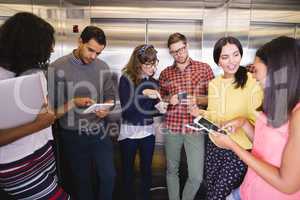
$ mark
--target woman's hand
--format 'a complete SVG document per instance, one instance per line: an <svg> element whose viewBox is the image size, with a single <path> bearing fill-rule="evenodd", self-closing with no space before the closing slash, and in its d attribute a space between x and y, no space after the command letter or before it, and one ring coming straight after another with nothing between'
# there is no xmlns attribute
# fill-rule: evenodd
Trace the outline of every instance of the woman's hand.
<svg viewBox="0 0 300 200"><path fill-rule="evenodd" d="M161 97L158 91L153 89L145 89L142 91L143 95L144 95L150 98L155 99L159 98L161 101Z"/></svg>
<svg viewBox="0 0 300 200"><path fill-rule="evenodd" d="M210 136L213 141L215 144L217 146L221 148L231 150L234 145L237 145L229 136L228 134L224 134L217 132L214 132L210 133Z"/></svg>
<svg viewBox="0 0 300 200"><path fill-rule="evenodd" d="M35 120L35 124L36 122L38 126L42 129L46 128L50 126L55 122L56 118L55 114L54 113L48 106L49 105L43 105L43 106L40 111Z"/></svg>
<svg viewBox="0 0 300 200"><path fill-rule="evenodd" d="M197 98L195 96L189 95L187 97L187 103L189 107L197 106Z"/></svg>
<svg viewBox="0 0 300 200"><path fill-rule="evenodd" d="M230 132L231 133L235 133L238 128L242 128L246 122L248 120L244 117L238 117L234 119L224 123L222 123L222 127L221 128L226 130Z"/></svg>

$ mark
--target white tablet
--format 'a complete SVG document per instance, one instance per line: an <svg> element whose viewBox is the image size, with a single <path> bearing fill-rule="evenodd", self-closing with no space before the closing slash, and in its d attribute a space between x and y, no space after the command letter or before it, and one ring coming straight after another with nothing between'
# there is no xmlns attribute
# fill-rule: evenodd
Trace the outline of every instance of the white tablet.
<svg viewBox="0 0 300 200"><path fill-rule="evenodd" d="M103 103L101 104L94 104L90 106L86 109L83 111L83 114L93 113L99 110L108 109L109 109L113 106L115 105L112 103Z"/></svg>
<svg viewBox="0 0 300 200"><path fill-rule="evenodd" d="M4 80L0 81L0 92L1 96L0 101L0 129L12 128L32 121L35 119L46 99L46 90L44 86L42 78L45 79L41 73L35 73L37 74L28 75Z"/></svg>

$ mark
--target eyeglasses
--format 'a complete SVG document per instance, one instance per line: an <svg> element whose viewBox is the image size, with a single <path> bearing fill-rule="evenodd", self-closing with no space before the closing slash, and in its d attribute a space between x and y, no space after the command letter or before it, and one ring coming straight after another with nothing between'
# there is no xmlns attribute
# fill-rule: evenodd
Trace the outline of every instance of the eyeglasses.
<svg viewBox="0 0 300 200"><path fill-rule="evenodd" d="M149 68L148 69L152 68L156 68L159 62L159 60L154 61L156 62L148 62L147 64L147 62L144 64L143 64L145 68Z"/></svg>
<svg viewBox="0 0 300 200"><path fill-rule="evenodd" d="M186 45L176 50L172 51L170 51L170 54L173 56L180 54L183 54L184 53L186 49Z"/></svg>

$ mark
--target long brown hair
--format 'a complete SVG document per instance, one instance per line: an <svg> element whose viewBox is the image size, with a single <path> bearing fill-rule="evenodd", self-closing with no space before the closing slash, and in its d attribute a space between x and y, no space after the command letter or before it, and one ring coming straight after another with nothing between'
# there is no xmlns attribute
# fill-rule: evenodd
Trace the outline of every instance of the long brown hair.
<svg viewBox="0 0 300 200"><path fill-rule="evenodd" d="M138 85L140 83L141 79L141 66L142 64L151 63L156 63L158 59L157 58L157 52L153 46L154 45L150 45L144 44L136 47L133 51L127 64L126 65L122 70L122 72L130 78L135 85Z"/></svg>

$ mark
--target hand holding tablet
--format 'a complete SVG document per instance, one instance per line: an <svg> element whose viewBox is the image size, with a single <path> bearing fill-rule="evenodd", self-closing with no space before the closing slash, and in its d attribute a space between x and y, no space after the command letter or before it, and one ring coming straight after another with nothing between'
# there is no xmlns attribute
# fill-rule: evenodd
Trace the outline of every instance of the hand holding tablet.
<svg viewBox="0 0 300 200"><path fill-rule="evenodd" d="M204 130L210 133L214 131L224 134L227 134L225 130L219 128L217 125L201 116L198 117L193 120L193 124L189 125L190 124L186 125L187 127L192 129L195 130Z"/></svg>
<svg viewBox="0 0 300 200"><path fill-rule="evenodd" d="M201 116L198 117L194 119L194 123L195 123L204 128L204 130L208 131L209 133L215 131L223 134L227 134L226 131L218 127L217 125Z"/></svg>
<svg viewBox="0 0 300 200"><path fill-rule="evenodd" d="M193 120L193 124L187 124L186 127L198 131L204 130L208 132L209 133L213 133L215 131L221 134L227 134L229 137L243 148L246 149L251 149L252 147L252 143L246 135L246 134L240 131L243 129L238 129L233 133L229 130L226 128L219 128L217 125L206 119L201 116L198 117ZM221 148L214 140L214 139L211 134L209 134L209 137L212 142L217 146Z"/></svg>
<svg viewBox="0 0 300 200"><path fill-rule="evenodd" d="M103 103L101 104L94 104L90 106L82 112L84 113L82 114L94 113L100 110L107 110L111 108L111 107L115 105L112 103Z"/></svg>
<svg viewBox="0 0 300 200"><path fill-rule="evenodd" d="M143 95L144 95L152 99L156 99L158 98L159 100L163 100L162 99L159 92L157 90L153 89L145 89L142 91Z"/></svg>

